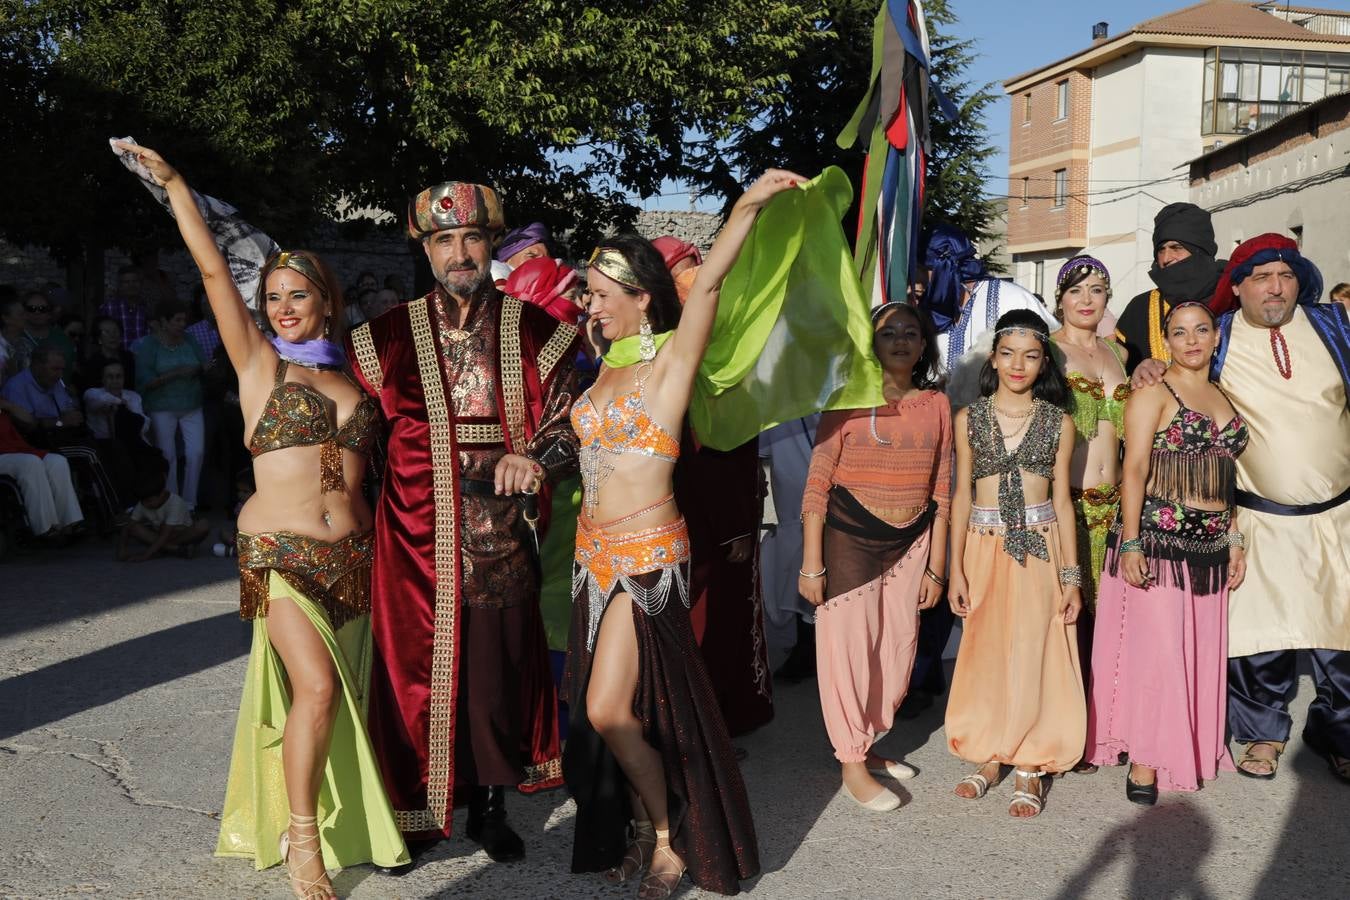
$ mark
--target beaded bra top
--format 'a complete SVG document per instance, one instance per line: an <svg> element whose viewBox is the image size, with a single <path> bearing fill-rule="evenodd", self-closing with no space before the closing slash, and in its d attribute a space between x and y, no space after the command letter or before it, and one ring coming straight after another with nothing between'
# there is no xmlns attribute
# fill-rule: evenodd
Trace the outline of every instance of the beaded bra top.
<svg viewBox="0 0 1350 900"><path fill-rule="evenodd" d="M634 390L616 397L601 410L593 403L589 388L572 408L571 421L580 441L580 467L583 480L584 502L588 516L592 515L598 503L599 489L614 470L613 457L624 454L643 455L673 463L677 461L680 449L679 441L650 417L644 400L646 375L650 373L650 364L639 364L635 377L636 385Z"/></svg>
<svg viewBox="0 0 1350 900"><path fill-rule="evenodd" d="M1049 552L1044 535L1027 528L1022 472L1052 479L1064 412L1046 401L1034 398L1025 435L1014 450L1009 451L994 411L994 397L986 395L968 407L967 420L968 440L972 450L972 475L975 480L991 476L999 476L998 493L1000 518L1004 526L1004 550L1023 566L1027 553L1048 562Z"/></svg>
<svg viewBox="0 0 1350 900"><path fill-rule="evenodd" d="M1236 458L1246 447L1249 437L1248 426L1237 411L1223 428L1209 416L1187 407L1165 378L1162 383L1177 402L1179 408L1166 426L1154 434L1147 495L1184 503L1190 501L1222 502L1229 506L1233 505L1236 480Z"/></svg>
<svg viewBox="0 0 1350 900"><path fill-rule="evenodd" d="M345 488L340 452L343 448L362 455L369 455L376 436L378 411L374 403L364 394L347 420L340 426L335 425L329 413L329 400L307 384L285 381L288 361L279 360L272 391L265 404L249 443L251 456L291 447L321 445L321 481L324 492Z"/></svg>
<svg viewBox="0 0 1350 900"><path fill-rule="evenodd" d="M1103 381L1075 371L1066 371L1066 378L1073 395L1073 407L1070 413L1079 438L1090 440L1097 436L1099 421L1111 422L1119 438L1124 436L1124 405L1131 392L1128 376L1114 349L1107 345L1112 357L1117 363L1126 380L1116 386L1108 397Z"/></svg>

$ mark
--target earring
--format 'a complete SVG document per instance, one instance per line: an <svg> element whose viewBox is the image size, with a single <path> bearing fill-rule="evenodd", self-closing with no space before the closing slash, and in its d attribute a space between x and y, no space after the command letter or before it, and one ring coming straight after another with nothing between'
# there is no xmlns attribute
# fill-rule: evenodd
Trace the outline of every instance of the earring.
<svg viewBox="0 0 1350 900"><path fill-rule="evenodd" d="M326 339L330 337L331 333L331 316L327 315L325 317L324 338Z"/></svg>
<svg viewBox="0 0 1350 900"><path fill-rule="evenodd" d="M642 362L650 362L655 358L657 350L649 319L644 311L642 315L639 332L639 355Z"/></svg>

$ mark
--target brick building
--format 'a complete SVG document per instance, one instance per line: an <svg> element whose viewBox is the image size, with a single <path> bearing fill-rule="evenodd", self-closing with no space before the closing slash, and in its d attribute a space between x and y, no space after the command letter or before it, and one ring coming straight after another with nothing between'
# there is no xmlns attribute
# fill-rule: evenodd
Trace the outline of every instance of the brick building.
<svg viewBox="0 0 1350 900"><path fill-rule="evenodd" d="M1136 25L1113 37L1106 22L1093 26L1090 47L1007 80L1003 86L1012 99L1009 162L1008 248L1016 281L1048 298L1053 292L1053 275L1065 259L1084 250L1102 258L1113 274L1116 308L1152 285L1147 273L1152 263L1152 218L1164 204L1189 199L1188 162L1210 149L1275 122L1302 107L1350 87L1350 12L1231 0L1206 0Z"/></svg>

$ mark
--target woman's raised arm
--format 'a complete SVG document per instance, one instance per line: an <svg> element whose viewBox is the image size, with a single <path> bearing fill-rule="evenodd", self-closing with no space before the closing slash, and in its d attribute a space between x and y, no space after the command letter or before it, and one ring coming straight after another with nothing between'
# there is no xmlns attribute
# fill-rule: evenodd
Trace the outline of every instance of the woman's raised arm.
<svg viewBox="0 0 1350 900"><path fill-rule="evenodd" d="M807 180L789 170L770 169L750 186L734 206L724 226L714 242L697 273L684 306L677 329L670 342L667 365L673 366L680 376L687 375L691 381L708 344L716 317L720 291L724 280L737 258L756 218L772 197L781 192L795 187Z"/></svg>
<svg viewBox="0 0 1350 900"><path fill-rule="evenodd" d="M166 192L182 237L199 270L223 345L236 372L243 374L258 363L260 351L269 345L234 283L227 263L197 206L190 188L183 177L154 150L124 141L116 141L117 148L134 154Z"/></svg>

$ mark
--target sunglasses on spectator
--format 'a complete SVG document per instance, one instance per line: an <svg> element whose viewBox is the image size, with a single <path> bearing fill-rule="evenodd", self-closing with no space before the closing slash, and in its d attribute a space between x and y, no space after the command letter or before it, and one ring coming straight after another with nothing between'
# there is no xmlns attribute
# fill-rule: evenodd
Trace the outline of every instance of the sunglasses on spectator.
<svg viewBox="0 0 1350 900"><path fill-rule="evenodd" d="M47 305L25 305L25 309L29 312L36 313L44 313L50 311L51 307Z"/></svg>

